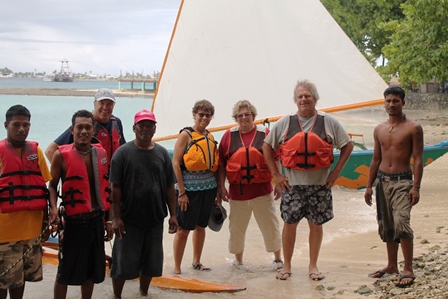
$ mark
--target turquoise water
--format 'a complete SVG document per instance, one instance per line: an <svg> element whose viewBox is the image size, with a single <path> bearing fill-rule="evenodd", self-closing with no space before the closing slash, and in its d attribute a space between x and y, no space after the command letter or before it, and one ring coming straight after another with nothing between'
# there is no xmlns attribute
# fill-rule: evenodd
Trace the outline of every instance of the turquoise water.
<svg viewBox="0 0 448 299"><path fill-rule="evenodd" d="M0 95L0 118L4 123L6 110L12 106L18 104L22 104L30 110L31 114L31 129L28 138L30 140L34 140L39 142L43 150L66 129L70 126L73 113L81 109L85 109L91 111L93 108L93 97L49 96L6 95ZM122 120L124 129L124 134L127 141L134 139L134 134L132 130L133 118L136 112L142 109L150 109L153 97L137 98L117 97L114 113ZM2 138L6 137L6 131L4 131Z"/></svg>

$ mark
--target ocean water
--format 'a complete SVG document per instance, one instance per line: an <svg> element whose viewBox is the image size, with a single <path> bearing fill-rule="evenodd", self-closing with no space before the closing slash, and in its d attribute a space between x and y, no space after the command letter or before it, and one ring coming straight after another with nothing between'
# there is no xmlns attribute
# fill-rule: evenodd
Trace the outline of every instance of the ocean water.
<svg viewBox="0 0 448 299"><path fill-rule="evenodd" d="M0 88L39 88L62 89L97 89L101 88L118 89L118 81L100 80L76 80L76 79L72 82L51 82L45 81L40 78L13 78L11 79L0 79ZM130 89L131 87L130 82L124 83L125 82L121 83L121 89ZM134 89L140 89L140 84L134 84ZM147 83L146 88L150 89L151 85Z"/></svg>
<svg viewBox="0 0 448 299"><path fill-rule="evenodd" d="M192 254L190 236L184 257L183 268L186 277L225 283L243 285L257 284L258 279L265 277L272 279L275 274L269 267L273 257L265 251L261 235L253 216L247 232L245 253L246 270L242 272L236 272L231 265L233 257L227 250L228 230L228 220L219 233L208 231L203 255L203 261L206 266L211 266L214 270L210 276L191 270L189 266ZM22 104L30 110L32 115L31 121L32 125L28 139L38 141L43 149L70 125L72 114L79 109L93 110L93 97L73 97L0 95L0 118L4 118L4 114L9 107L16 104ZM333 189L335 218L324 226L324 234L323 247L331 245L331 241L342 236L352 236L356 239L356 234L376 230L375 209L367 206L364 202L362 190L351 190L335 187ZM123 122L125 138L129 142L134 136L132 129L133 117L136 112L142 109L151 107L152 97L138 98L118 97L114 112ZM51 292L56 272L56 266L44 265L45 277L43 283L27 283L25 298L47 298ZM293 262L294 266L304 267L303 260L307 261L308 249L308 227L304 220L299 226ZM376 121L372 118L358 117L342 114L336 115L343 125L349 127L348 131L355 130L362 130L366 137L371 134ZM271 298L271 296L265 297L261 290L267 286L260 286L260 291L245 291L236 295L228 294L204 294L199 296L203 298L251 298L255 296L262 298ZM164 237L165 261L164 273L171 274L173 269L173 253L172 248L173 236L166 233ZM112 288L110 278L106 278L105 283L95 287L94 298L112 298ZM151 294L154 298L176 298L180 295L186 298L193 298L193 296L171 291L163 291L152 287ZM123 294L127 298L139 298L137 282L127 282ZM67 298L79 298L79 287L69 287L69 292ZM175 141L162 144L168 149L172 149ZM97 86L93 87L82 86L77 88L94 89L107 86ZM274 290L282 286L269 286L265 291ZM1 85L10 80L0 80ZM224 203L225 208L229 211L228 203ZM324 271L326 265L320 265ZM111 246L107 245L108 252ZM190 122L188 117L186 124ZM277 205L279 211L279 201Z"/></svg>

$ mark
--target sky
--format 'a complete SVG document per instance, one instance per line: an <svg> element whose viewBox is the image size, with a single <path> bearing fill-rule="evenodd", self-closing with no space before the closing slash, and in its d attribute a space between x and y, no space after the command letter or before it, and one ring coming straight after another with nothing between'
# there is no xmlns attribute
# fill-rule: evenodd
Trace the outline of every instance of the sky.
<svg viewBox="0 0 448 299"><path fill-rule="evenodd" d="M15 72L50 72L60 69L62 60L68 60L71 70L76 73L88 73L100 76L106 75L119 76L121 72L151 74L161 69L181 0L62 0L0 0L0 68L6 67Z"/></svg>

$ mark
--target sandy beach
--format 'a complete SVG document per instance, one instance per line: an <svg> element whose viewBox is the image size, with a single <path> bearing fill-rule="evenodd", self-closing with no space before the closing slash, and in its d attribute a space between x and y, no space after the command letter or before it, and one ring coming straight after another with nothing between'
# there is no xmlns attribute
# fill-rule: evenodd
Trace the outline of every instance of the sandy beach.
<svg viewBox="0 0 448 299"><path fill-rule="evenodd" d="M374 207L369 208L363 203L362 191L350 190L334 187L333 192L335 207L335 219L324 226L324 231L344 228L347 234L330 237L325 234L319 261L319 269L327 276L323 281L310 281L307 273L308 257L308 228L305 222L299 225L291 278L286 281L275 280L275 272L271 267L272 255L265 252L260 233L253 217L249 226L246 239L245 267L240 270L232 266L233 256L228 253L227 242L229 234L227 221L218 234L208 230L203 256L203 263L214 270L208 273L195 271L189 267L191 256L191 237L187 245L182 269L184 277L242 286L248 288L244 291L232 294L214 294L210 293L196 294L162 290L151 286L148 298L221 298L302 298L306 299L331 298L435 298L440 299L448 297L448 206L445 201L448 190L448 154L425 168L421 189L421 201L412 211L411 225L414 229L415 239L414 270L417 277L414 284L409 288L402 289L394 286L398 275L388 275L381 279L372 279L367 277L368 273L384 268L387 260L385 244L381 241L376 231ZM415 119L422 124L425 134L425 144L433 144L448 139L448 114L446 110L405 110L407 117ZM364 121L370 133L364 135L366 143L371 147L373 126L387 118L381 106L363 110L338 113L341 119L351 120L358 125ZM339 206L340 198L353 198L359 205L354 205L352 213L356 213L360 206L370 211L367 215L370 224L364 232L354 229L349 217L341 222ZM26 284L25 297L40 299L52 297L56 266L44 264L44 282ZM165 261L164 270L165 274L172 274L173 266L173 235L164 234ZM113 298L111 278L106 277L105 282L94 287L94 298ZM138 292L138 282L130 281L125 284L122 298L141 298ZM70 286L67 298L80 298L79 287ZM401 251L398 260L402 261ZM225 206L229 212L228 204L224 203Z"/></svg>

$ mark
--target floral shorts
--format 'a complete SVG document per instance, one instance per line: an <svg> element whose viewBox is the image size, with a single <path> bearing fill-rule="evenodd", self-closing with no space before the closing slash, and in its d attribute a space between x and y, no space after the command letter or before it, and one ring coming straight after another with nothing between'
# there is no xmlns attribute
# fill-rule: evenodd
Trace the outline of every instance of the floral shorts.
<svg viewBox="0 0 448 299"><path fill-rule="evenodd" d="M333 210L331 189L326 187L325 185L294 185L290 190L282 192L282 198L280 210L281 210L281 216L285 223L290 224L297 223L303 218L305 218L314 224L321 225L329 221L334 217Z"/></svg>
<svg viewBox="0 0 448 299"><path fill-rule="evenodd" d="M21 287L24 283L24 281L39 281L43 279L42 272L42 249L40 242L30 250L19 263L12 268L12 265L18 261L22 256L35 242L36 238L27 240L14 242L0 243L0 275L10 268L11 268L4 276L0 277L0 289L16 288Z"/></svg>

